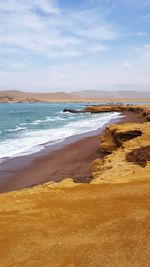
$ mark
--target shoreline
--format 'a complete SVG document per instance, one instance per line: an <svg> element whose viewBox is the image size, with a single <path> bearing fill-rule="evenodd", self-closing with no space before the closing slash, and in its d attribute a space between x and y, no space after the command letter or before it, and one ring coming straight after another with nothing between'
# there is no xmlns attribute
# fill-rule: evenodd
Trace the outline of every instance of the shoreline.
<svg viewBox="0 0 150 267"><path fill-rule="evenodd" d="M92 179L90 170L88 166L91 162L97 158L103 158L105 154L100 149L100 137L103 133L106 126L114 123L117 124L128 122L144 122L144 118L139 118L139 116L133 112L123 112L119 115L124 115L124 117L113 119L106 123L103 127L92 132L90 132L80 135L68 138L70 140L67 140L54 146L55 150L52 148L46 152L42 151L38 153L37 152L38 156L32 155L24 156L12 159L8 161L0 166L0 176L2 180L0 182L0 193L8 192L25 188L30 187L52 181L53 182L59 182L67 178L73 178L73 181L77 183L89 183ZM18 164L20 168L18 170Z"/></svg>
<svg viewBox="0 0 150 267"><path fill-rule="evenodd" d="M115 103L113 102L117 103L120 102L124 103L131 102L144 102L149 104L150 102L150 98L146 99L148 98L85 98L87 99L83 98L84 99L79 98L81 99L52 99L48 101L46 100L36 100L30 101L26 100L16 101L18 100L10 101L4 101L0 99L0 104L19 104L26 103L24 104L41 103L49 104L58 103L92 103L90 102L99 103Z"/></svg>
<svg viewBox="0 0 150 267"><path fill-rule="evenodd" d="M40 158L42 158L51 154L52 153L60 150L67 146L89 137L94 137L92 136L100 135L107 125L109 125L113 123L118 123L122 119L124 115L118 112L119 116L115 118L112 118L102 126L101 127L91 131L78 134L71 136L66 137L63 141L63 139L59 142L58 143L50 144L50 142L42 143L39 145L44 147L44 148L38 151L28 154L24 154L16 156L9 158L6 157L1 161L0 166L0 183L1 183L3 179L9 177L11 172L19 171L25 167L29 166L36 160Z"/></svg>

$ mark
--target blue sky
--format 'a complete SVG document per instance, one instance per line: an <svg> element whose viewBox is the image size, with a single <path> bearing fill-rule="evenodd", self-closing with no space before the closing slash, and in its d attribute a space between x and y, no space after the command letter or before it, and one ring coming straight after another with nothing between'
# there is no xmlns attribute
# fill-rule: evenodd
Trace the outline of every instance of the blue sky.
<svg viewBox="0 0 150 267"><path fill-rule="evenodd" d="M149 88L150 82L150 0L53 0L0 0L0 90L13 89L17 89L29 91L68 91L92 89L112 89L116 88L123 89L139 89L144 90Z"/></svg>

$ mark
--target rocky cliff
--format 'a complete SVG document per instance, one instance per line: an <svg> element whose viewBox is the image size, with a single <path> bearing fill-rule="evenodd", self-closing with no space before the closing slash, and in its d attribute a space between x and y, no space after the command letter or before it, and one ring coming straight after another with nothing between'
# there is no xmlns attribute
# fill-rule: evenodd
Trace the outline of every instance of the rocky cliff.
<svg viewBox="0 0 150 267"><path fill-rule="evenodd" d="M144 179L150 179L150 125L149 121L144 123L128 123L120 125L112 125L106 128L105 132L101 139L101 143L100 146L102 150L108 153L103 159L97 159L91 163L91 167L92 173L94 179L91 183L99 183L103 182L107 183L126 182L133 180Z"/></svg>
<svg viewBox="0 0 150 267"><path fill-rule="evenodd" d="M150 121L150 109L148 105L143 105L139 106L135 105L125 105L121 104L119 105L109 105L93 106L89 106L84 109L84 112L98 113L111 112L119 112L130 111L135 112L142 116L146 118L146 120Z"/></svg>

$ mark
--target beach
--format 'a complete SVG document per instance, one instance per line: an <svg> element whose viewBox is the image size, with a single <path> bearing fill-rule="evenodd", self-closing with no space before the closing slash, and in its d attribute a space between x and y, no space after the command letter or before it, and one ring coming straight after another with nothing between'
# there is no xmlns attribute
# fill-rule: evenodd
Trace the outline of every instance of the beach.
<svg viewBox="0 0 150 267"><path fill-rule="evenodd" d="M72 178L75 183L88 183L92 180L91 171L89 165L92 161L98 158L103 158L105 154L100 148L100 137L103 133L106 126L113 123L138 122L143 122L146 120L137 114L132 112L122 112L122 117L112 120L103 127L93 132L74 137L65 142L55 146L53 151L48 152L44 155L43 151L36 156L34 155L23 157L17 158L12 161L7 161L7 164L1 164L0 169L0 175L1 179L0 186L0 192L2 193L14 190L17 190L41 184L52 181L53 182L59 182L67 178Z"/></svg>
<svg viewBox="0 0 150 267"><path fill-rule="evenodd" d="M40 157L27 156L31 161L26 162L25 157L18 158L15 164L19 163L21 158L25 160L20 169L15 171L17 166L12 166L14 175L5 179L5 183L1 183L4 194L0 194L0 241L1 264L4 267L12 266L16 267L25 266L44 266L48 267L85 266L91 267L96 266L112 267L140 266L149 267L150 257L150 241L149 237L150 225L150 202L149 198L150 190L149 174L150 166L150 146L149 109L143 107L133 109L137 110L120 112L123 116L108 123L102 128L88 134L74 137L68 142L59 145L57 149L47 153L40 152ZM104 109L100 106L89 109L99 110ZM139 151L136 155L136 162L134 156L134 151ZM132 153L128 161L126 155ZM56 178L51 181L50 176Z"/></svg>
<svg viewBox="0 0 150 267"><path fill-rule="evenodd" d="M150 267L150 39L150 0L143 1L137 0L86 0L75 1L63 0L0 0L0 148L0 267Z"/></svg>

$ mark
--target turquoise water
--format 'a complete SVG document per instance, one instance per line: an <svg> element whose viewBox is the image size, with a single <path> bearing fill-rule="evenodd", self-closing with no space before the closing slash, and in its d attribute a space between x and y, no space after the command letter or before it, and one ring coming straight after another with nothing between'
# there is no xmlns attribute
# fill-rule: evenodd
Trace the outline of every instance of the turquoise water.
<svg viewBox="0 0 150 267"><path fill-rule="evenodd" d="M120 114L115 112L116 113L90 114L79 114L63 113L63 108L83 109L86 104L78 103L14 103L10 104L0 104L0 159L15 157L15 156L31 154L39 151L43 149L46 145L55 144L60 142L64 140L68 137L92 131L97 129L101 127L106 123L113 118L117 118Z"/></svg>

